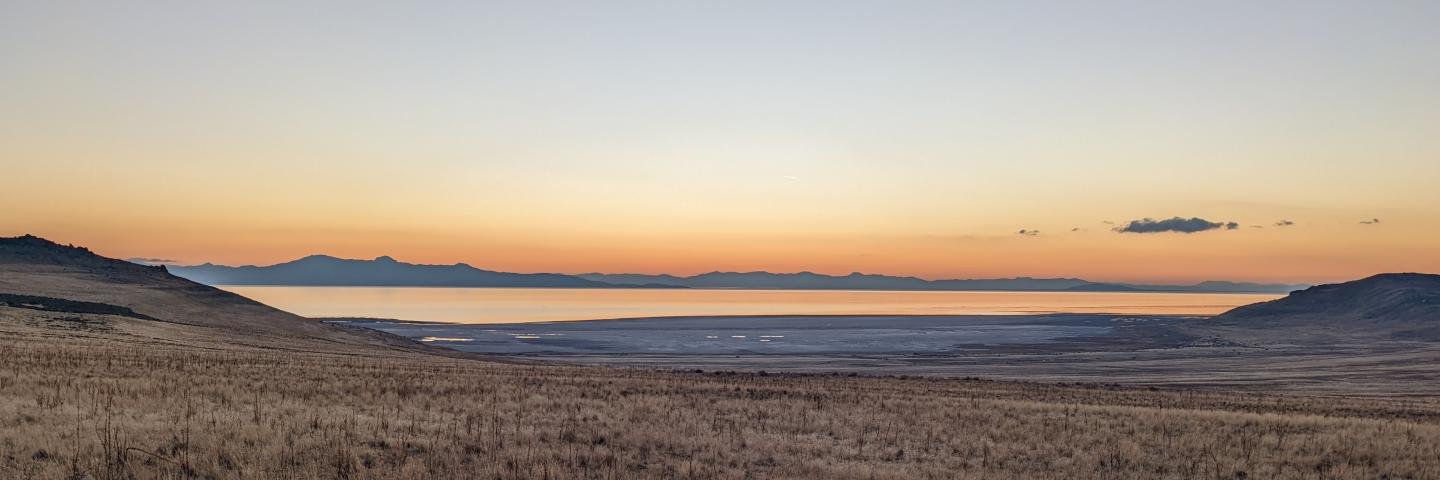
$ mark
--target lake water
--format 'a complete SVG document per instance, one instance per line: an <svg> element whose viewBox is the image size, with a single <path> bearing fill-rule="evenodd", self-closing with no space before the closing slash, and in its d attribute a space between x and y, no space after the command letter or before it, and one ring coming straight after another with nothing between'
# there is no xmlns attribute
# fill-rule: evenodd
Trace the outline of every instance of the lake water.
<svg viewBox="0 0 1440 480"><path fill-rule="evenodd" d="M1280 295L1099 292L932 292L692 289L531 289L461 288L235 286L220 287L289 312L311 317L362 317L476 324L515 323L626 318L692 316L809 315L1006 315L1052 313L1176 314L1211 315L1241 305L1274 299Z"/></svg>

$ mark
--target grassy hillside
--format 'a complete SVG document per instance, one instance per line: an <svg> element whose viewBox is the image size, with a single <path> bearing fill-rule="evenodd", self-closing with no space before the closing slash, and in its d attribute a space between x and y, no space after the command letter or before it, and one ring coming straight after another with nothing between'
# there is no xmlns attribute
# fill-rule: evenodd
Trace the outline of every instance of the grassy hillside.
<svg viewBox="0 0 1440 480"><path fill-rule="evenodd" d="M1238 338L1252 338L1280 342L1330 343L1392 340L1430 342L1440 341L1440 275L1415 273L1387 273L1348 282L1315 286L1276 300L1238 307L1213 318L1209 322L1220 334Z"/></svg>
<svg viewBox="0 0 1440 480"><path fill-rule="evenodd" d="M238 344L300 350L349 351L372 348L413 350L421 347L403 339L374 332L336 327L279 310L238 295L171 275L162 267L145 266L99 256L83 248L58 244L33 236L0 238L0 294L36 297L32 305L51 306L40 310L68 311L82 318L111 310L131 312L136 315L103 315L92 320L107 324L114 333L126 333L128 341L189 344ZM10 304L25 305L17 301Z"/></svg>

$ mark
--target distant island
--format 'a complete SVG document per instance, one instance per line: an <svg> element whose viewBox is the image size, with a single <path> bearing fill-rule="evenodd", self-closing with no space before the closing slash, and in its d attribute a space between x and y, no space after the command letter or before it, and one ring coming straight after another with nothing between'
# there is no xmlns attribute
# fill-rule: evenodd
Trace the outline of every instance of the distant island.
<svg viewBox="0 0 1440 480"><path fill-rule="evenodd" d="M292 261L268 266L226 266L207 263L195 266L165 266L172 274L197 282L212 285L358 286L463 287L528 288L638 288L653 287L646 285L628 285L620 286L564 274L540 273L530 274L501 272L479 269L463 263L448 265L428 265L400 262L388 256L379 257L372 260L346 259L323 255L313 255ZM676 288L656 284L654 288Z"/></svg>
<svg viewBox="0 0 1440 480"><path fill-rule="evenodd" d="M384 256L369 260L340 258L324 255L313 255L292 261L268 266L227 266L208 263L191 266L165 265L174 274L197 282L214 285L364 286L467 287L516 288L667 288L936 291L1149 292L1232 293L1286 293L1307 288L1303 285L1210 281L1189 285L1156 285L1094 282L1076 278L1045 278L953 279L929 280L913 277L855 273L837 276L807 272L790 273L754 272L713 272L691 276L591 273L576 275L553 273L513 273L480 269L463 263L448 265L412 264Z"/></svg>
<svg viewBox="0 0 1440 480"><path fill-rule="evenodd" d="M1190 285L1155 285L1094 282L1076 278L1040 278L1022 277L991 279L955 279L927 280L914 277L856 273L840 276L804 272L794 273L759 272L713 272L687 277L666 275L616 274L589 273L577 275L581 278L615 284L667 285L694 288L855 290L942 291L1034 291L1117 292L1188 292L1211 293L1286 293L1307 288L1307 285L1269 284L1216 281L1208 281Z"/></svg>

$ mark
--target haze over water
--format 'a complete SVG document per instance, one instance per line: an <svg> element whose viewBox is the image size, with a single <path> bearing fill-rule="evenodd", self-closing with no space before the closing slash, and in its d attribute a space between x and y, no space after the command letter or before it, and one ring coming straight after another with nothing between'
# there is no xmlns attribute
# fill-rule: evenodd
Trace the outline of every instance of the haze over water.
<svg viewBox="0 0 1440 480"><path fill-rule="evenodd" d="M1054 313L1185 314L1210 316L1236 306L1274 299L1280 295L1098 292L1016 292L767 290L653 289L547 289L223 286L227 290L297 314L312 317L362 317L474 324L561 321L651 317L781 315L1007 315Z"/></svg>

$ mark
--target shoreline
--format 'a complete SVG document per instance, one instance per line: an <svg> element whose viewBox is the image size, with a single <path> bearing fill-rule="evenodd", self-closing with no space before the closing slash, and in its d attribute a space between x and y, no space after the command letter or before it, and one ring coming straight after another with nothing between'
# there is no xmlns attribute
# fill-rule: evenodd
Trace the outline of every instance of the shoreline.
<svg viewBox="0 0 1440 480"><path fill-rule="evenodd" d="M952 319L1029 318L1079 316L1167 318L1196 319L1210 318L1214 315L1169 313L1159 314L1144 314L1105 312L1070 312L1056 311L1043 313L1025 312L1010 314L788 314L690 315L623 317L592 319L564 320L550 320L530 322L484 323L467 323L352 316L328 316L306 317L317 321L338 323L373 322L419 325L470 326L505 326L571 324L599 322L620 322L673 320L772 319L795 318L823 318L846 319L869 318L919 318Z"/></svg>

